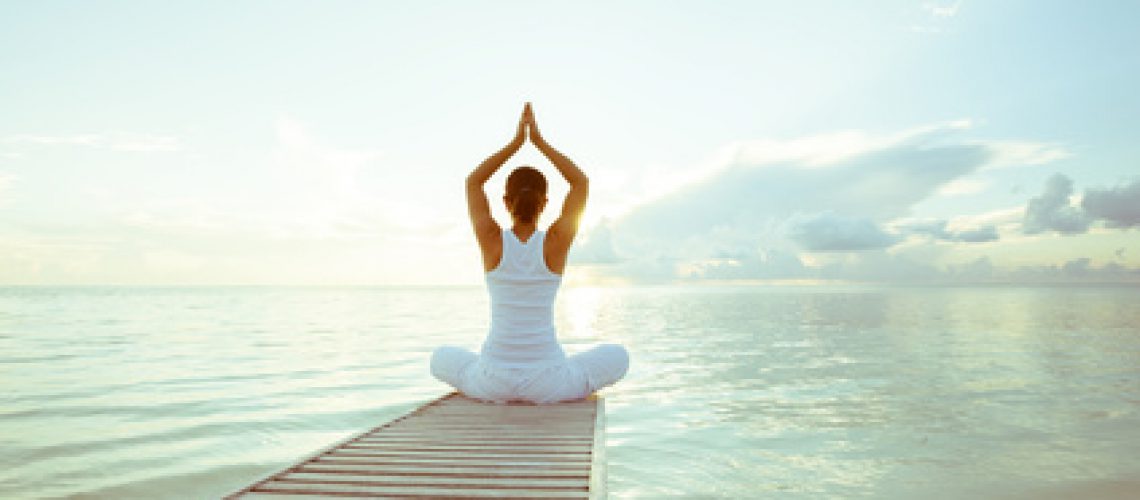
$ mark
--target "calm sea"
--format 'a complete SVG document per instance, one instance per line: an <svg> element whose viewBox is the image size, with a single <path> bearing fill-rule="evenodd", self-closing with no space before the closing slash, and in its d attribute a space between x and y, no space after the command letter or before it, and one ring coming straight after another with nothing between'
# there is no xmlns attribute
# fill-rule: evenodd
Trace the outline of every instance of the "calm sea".
<svg viewBox="0 0 1140 500"><path fill-rule="evenodd" d="M558 301L557 326L569 352L598 341L626 344L633 364L626 380L607 391L608 481L613 497L844 498L1134 498L1140 495L1140 288L1058 288L693 287L564 288ZM447 343L477 347L485 331L488 303L482 288L249 288L0 287L0 497L214 498L324 446L376 425L447 391L427 373L427 357L434 346Z"/></svg>

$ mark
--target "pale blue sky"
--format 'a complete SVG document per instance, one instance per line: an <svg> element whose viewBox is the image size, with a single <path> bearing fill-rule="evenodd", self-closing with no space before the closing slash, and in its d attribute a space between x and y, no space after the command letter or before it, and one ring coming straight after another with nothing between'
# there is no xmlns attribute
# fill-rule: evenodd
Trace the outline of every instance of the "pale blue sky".
<svg viewBox="0 0 1140 500"><path fill-rule="evenodd" d="M626 280L680 278L897 280L900 268L933 280L1136 279L1140 260L1136 218L1140 61L1130 53L1140 42L1134 23L1140 8L1121 3L1027 2L625 2L561 5L526 2L1 2L0 11L0 283L478 283L479 268L458 185L465 174L509 139L523 101L531 101L548 140L579 163L595 182L574 276ZM1056 173L1071 183L1070 200L1025 213ZM506 167L530 162L556 174L530 147ZM1081 231L1049 224L1071 212ZM493 199L501 193L502 173L489 188ZM1081 206L1089 192L1106 203ZM968 264L985 275L963 275Z"/></svg>

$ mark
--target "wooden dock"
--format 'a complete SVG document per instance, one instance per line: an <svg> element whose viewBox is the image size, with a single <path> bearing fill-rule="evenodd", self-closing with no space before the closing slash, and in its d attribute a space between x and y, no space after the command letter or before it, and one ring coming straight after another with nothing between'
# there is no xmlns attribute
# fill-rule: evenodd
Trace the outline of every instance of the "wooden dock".
<svg viewBox="0 0 1140 500"><path fill-rule="evenodd" d="M549 405L484 403L453 393L423 405L404 416L336 444L284 470L271 475L226 498L306 498L323 497L421 498L605 498L604 421L604 400L595 397L582 401Z"/></svg>

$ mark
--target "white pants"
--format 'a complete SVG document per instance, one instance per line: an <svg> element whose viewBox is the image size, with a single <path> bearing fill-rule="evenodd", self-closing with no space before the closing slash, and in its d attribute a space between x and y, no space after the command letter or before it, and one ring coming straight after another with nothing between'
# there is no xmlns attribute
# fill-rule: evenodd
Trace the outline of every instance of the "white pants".
<svg viewBox="0 0 1140 500"><path fill-rule="evenodd" d="M615 344L603 344L581 353L570 356L563 362L533 369L513 369L494 366L486 363L476 354L466 349L452 346L445 346L435 349L431 359L431 374L470 397L494 402L517 401L527 401L541 404L581 399L602 388L611 385L621 379L628 370L629 358L625 348Z"/></svg>

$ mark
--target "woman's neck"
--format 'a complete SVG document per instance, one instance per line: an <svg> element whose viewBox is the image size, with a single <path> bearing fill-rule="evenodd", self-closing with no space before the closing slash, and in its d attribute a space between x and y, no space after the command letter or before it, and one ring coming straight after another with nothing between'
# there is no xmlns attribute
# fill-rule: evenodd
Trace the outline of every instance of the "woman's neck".
<svg viewBox="0 0 1140 500"><path fill-rule="evenodd" d="M537 223L523 223L515 221L511 231L518 237L520 241L526 242L537 230Z"/></svg>

